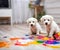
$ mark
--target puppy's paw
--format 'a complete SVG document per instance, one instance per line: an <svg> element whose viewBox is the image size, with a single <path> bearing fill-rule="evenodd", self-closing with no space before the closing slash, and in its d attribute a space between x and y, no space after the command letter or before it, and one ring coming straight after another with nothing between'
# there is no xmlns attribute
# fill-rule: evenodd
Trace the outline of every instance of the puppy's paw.
<svg viewBox="0 0 60 50"><path fill-rule="evenodd" d="M49 35L49 37L53 37L53 35Z"/></svg>
<svg viewBox="0 0 60 50"><path fill-rule="evenodd" d="M39 35L41 34L37 34L35 35Z"/></svg>
<svg viewBox="0 0 60 50"><path fill-rule="evenodd" d="M47 35L46 37L50 38L52 37Z"/></svg>

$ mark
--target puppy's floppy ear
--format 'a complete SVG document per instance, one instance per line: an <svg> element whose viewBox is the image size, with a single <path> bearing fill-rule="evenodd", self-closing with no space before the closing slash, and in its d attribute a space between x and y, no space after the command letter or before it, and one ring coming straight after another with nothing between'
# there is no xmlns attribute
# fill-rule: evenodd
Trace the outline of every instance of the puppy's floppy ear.
<svg viewBox="0 0 60 50"><path fill-rule="evenodd" d="M43 17L41 17L40 20L40 22L43 22Z"/></svg>
<svg viewBox="0 0 60 50"><path fill-rule="evenodd" d="M35 18L33 19L37 22L39 21Z"/></svg>
<svg viewBox="0 0 60 50"><path fill-rule="evenodd" d="M54 20L52 16L51 17L52 22Z"/></svg>
<svg viewBox="0 0 60 50"><path fill-rule="evenodd" d="M27 19L26 21L28 24L29 20L29 19Z"/></svg>

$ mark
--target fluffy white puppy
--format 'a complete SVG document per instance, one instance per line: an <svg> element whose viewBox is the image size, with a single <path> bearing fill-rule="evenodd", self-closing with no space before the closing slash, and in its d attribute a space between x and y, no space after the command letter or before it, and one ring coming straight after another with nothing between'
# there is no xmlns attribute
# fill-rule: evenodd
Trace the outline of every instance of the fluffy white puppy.
<svg viewBox="0 0 60 50"><path fill-rule="evenodd" d="M30 34L35 35L41 33L42 31L41 27L37 20L38 19L31 17L33 18L29 18L27 21L28 25L29 23L29 28Z"/></svg>
<svg viewBox="0 0 60 50"><path fill-rule="evenodd" d="M45 28L45 29L48 34L47 36L49 37L53 37L53 34L58 33L60 31L59 28L59 27L53 19L53 17L49 15L44 15L44 17L43 15L41 19L40 19L43 24L44 24Z"/></svg>

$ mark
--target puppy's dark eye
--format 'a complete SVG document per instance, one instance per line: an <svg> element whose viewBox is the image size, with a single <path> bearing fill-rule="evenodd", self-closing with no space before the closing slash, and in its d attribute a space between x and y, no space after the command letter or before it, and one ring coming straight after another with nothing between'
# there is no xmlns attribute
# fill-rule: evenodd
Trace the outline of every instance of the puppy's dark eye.
<svg viewBox="0 0 60 50"><path fill-rule="evenodd" d="M33 22L34 24L34 21Z"/></svg>
<svg viewBox="0 0 60 50"><path fill-rule="evenodd" d="M45 18L44 21L46 20Z"/></svg>
<svg viewBox="0 0 60 50"><path fill-rule="evenodd" d="M30 20L29 23L31 23Z"/></svg>
<svg viewBox="0 0 60 50"><path fill-rule="evenodd" d="M50 21L49 18L48 21Z"/></svg>

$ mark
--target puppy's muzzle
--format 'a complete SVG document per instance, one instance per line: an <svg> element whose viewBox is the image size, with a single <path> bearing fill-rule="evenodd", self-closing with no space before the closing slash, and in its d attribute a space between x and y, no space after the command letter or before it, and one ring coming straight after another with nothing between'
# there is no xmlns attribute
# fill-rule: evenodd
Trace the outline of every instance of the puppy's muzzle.
<svg viewBox="0 0 60 50"><path fill-rule="evenodd" d="M30 25L33 26L33 24Z"/></svg>
<svg viewBox="0 0 60 50"><path fill-rule="evenodd" d="M45 25L48 25L48 23L45 23Z"/></svg>

